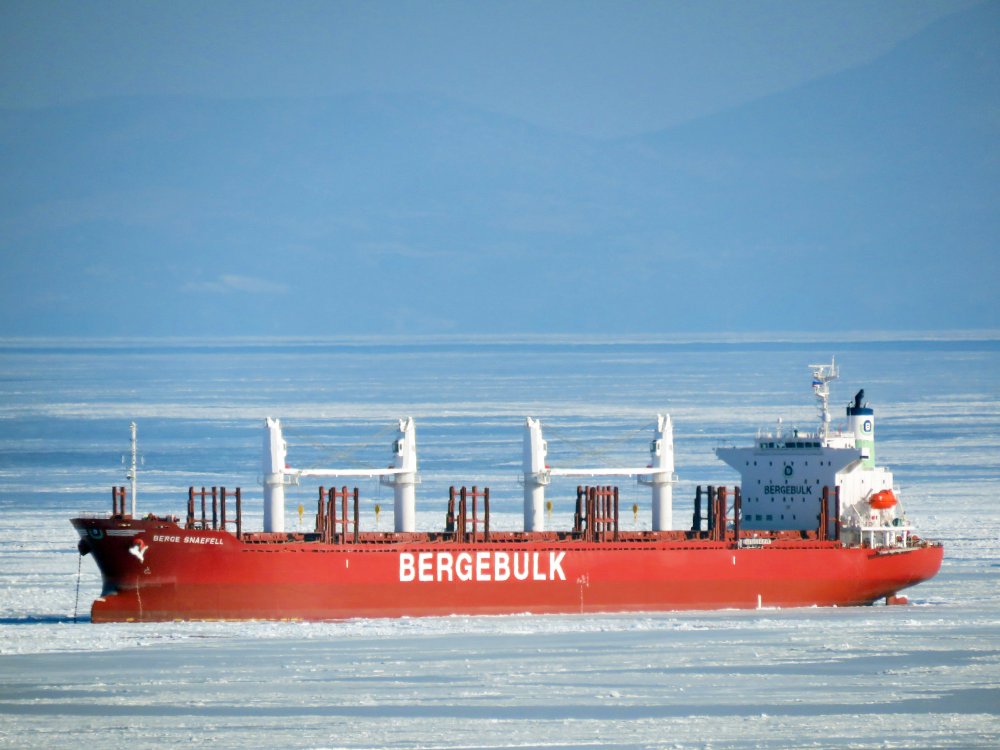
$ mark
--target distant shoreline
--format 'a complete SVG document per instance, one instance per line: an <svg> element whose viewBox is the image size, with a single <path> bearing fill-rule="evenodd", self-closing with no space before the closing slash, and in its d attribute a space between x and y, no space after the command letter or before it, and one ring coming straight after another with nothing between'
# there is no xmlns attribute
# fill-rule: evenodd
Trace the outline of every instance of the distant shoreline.
<svg viewBox="0 0 1000 750"><path fill-rule="evenodd" d="M1000 344L1000 329L969 329L932 331L745 332L646 334L628 333L565 334L557 333L460 334L304 336L220 336L190 337L152 336L139 337L43 336L0 336L0 351L100 349L104 350L137 349L327 349L331 348L469 346L515 347L519 346L622 347L664 346L681 348L691 346L834 344L839 347L853 348L878 345L916 343L960 344Z"/></svg>

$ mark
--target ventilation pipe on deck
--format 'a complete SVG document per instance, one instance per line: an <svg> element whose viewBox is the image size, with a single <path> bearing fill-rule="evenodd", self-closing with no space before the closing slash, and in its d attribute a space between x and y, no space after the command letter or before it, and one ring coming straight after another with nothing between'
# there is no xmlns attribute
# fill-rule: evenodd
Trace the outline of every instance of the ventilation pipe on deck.
<svg viewBox="0 0 1000 750"><path fill-rule="evenodd" d="M286 446L278 419L266 418L263 442L263 479L264 507L263 530L267 532L284 532L284 497Z"/></svg>
<svg viewBox="0 0 1000 750"><path fill-rule="evenodd" d="M544 531L545 486L550 481L546 471L545 461L547 452L547 445L542 436L540 421L528 417L525 424L523 461L524 511L524 531Z"/></svg>

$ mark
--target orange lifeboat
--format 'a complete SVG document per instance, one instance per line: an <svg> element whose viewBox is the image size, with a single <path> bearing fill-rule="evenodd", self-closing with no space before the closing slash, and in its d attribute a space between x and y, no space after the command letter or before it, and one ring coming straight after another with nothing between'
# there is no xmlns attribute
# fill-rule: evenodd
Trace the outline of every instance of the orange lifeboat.
<svg viewBox="0 0 1000 750"><path fill-rule="evenodd" d="M872 508L876 510L885 510L891 508L897 504L897 499L891 489L886 489L876 493L870 498L869 502Z"/></svg>

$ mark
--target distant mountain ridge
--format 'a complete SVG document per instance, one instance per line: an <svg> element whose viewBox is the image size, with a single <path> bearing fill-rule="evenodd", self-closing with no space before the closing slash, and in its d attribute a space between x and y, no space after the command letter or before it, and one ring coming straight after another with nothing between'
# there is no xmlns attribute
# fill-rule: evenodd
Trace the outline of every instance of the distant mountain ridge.
<svg viewBox="0 0 1000 750"><path fill-rule="evenodd" d="M7 262L0 303L0 334L303 334L537 331L694 330L996 327L1000 321L990 281L998 279L1000 99L1000 5L988 4L944 19L872 63L707 118L637 138L601 141L555 133L448 101L418 96L363 95L313 100L215 100L188 98L123 98L27 112L0 111L0 242Z"/></svg>

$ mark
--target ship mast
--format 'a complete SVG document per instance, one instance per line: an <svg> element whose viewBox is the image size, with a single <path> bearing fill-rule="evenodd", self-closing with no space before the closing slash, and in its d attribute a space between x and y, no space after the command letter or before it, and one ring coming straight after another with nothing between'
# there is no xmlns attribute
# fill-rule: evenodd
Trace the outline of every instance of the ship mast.
<svg viewBox="0 0 1000 750"><path fill-rule="evenodd" d="M831 358L831 363L827 365L810 365L812 372L812 385L814 393L817 399L821 417L820 434L824 440L828 438L831 418L828 405L830 392L828 383L840 377L835 362L835 358Z"/></svg>
<svg viewBox="0 0 1000 750"><path fill-rule="evenodd" d="M130 466L126 474L126 478L131 481L131 514L134 519L136 512L137 473L137 426L134 421L130 423L131 443L131 461Z"/></svg>

